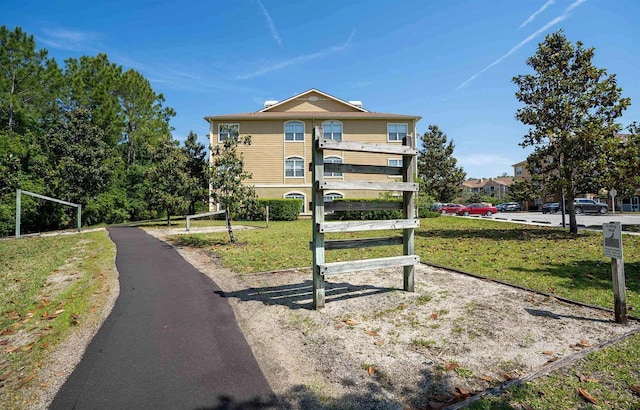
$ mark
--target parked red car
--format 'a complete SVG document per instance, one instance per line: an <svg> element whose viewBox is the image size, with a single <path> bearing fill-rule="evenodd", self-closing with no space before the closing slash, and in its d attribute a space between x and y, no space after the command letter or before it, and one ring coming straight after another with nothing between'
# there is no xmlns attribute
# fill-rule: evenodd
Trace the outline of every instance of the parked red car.
<svg viewBox="0 0 640 410"><path fill-rule="evenodd" d="M483 215L490 216L498 212L497 208L491 204L485 203L473 203L468 205L457 210L455 214L465 216L472 215Z"/></svg>
<svg viewBox="0 0 640 410"><path fill-rule="evenodd" d="M464 207L464 205L451 203L447 203L449 204L445 204L438 209L438 210L441 214L456 213L459 209Z"/></svg>

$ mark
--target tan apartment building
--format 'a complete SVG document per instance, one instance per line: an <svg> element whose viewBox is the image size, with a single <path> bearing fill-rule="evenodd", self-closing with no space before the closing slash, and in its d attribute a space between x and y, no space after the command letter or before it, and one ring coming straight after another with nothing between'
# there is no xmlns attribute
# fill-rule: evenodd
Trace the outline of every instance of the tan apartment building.
<svg viewBox="0 0 640 410"><path fill-rule="evenodd" d="M421 117L412 115L381 113L366 110L360 101L345 101L314 88L280 101L266 101L263 108L255 112L206 116L210 126L209 139L213 148L229 136L225 129L230 126L240 134L252 136L251 145L240 147L245 163L245 170L252 174L252 178L244 182L253 185L259 198L297 198L303 200L302 215L311 215L310 202L312 198L312 175L309 167L312 157L314 127L321 127L325 139L401 145L405 137L412 138L415 145L416 125ZM402 156L396 156L354 152L330 151L325 156L325 162L393 166L402 166ZM325 173L325 179L390 181L397 177L383 175L360 175L333 173ZM353 191L344 192L325 192L325 201L341 198L377 198L379 193L375 191Z"/></svg>
<svg viewBox="0 0 640 410"><path fill-rule="evenodd" d="M470 195L475 194L502 199L504 199L509 191L509 187L513 184L513 178L509 177L499 177L495 178L488 178L470 179L462 183L464 193Z"/></svg>

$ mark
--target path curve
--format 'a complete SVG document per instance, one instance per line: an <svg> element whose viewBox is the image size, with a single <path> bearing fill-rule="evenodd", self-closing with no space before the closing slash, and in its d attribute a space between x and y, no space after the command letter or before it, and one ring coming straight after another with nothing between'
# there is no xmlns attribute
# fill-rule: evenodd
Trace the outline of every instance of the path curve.
<svg viewBox="0 0 640 410"><path fill-rule="evenodd" d="M88 347L81 361L56 396L50 409L189 409L266 408L273 404L273 394L248 344L238 326L231 308L215 283L183 259L172 247L137 228L129 227L110 227L109 232L117 247L116 265L120 276L120 293L113 310Z"/></svg>

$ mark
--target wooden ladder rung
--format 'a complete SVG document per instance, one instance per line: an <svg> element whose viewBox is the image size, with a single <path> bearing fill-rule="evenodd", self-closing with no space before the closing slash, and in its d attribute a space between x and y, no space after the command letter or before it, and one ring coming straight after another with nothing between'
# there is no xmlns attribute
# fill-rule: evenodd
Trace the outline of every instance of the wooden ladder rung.
<svg viewBox="0 0 640 410"><path fill-rule="evenodd" d="M421 225L419 219L400 219L396 220L376 220L354 221L339 221L318 223L316 227L318 233L343 232L353 232L373 230L385 230L418 228Z"/></svg>
<svg viewBox="0 0 640 410"><path fill-rule="evenodd" d="M400 256L352 261L327 263L319 264L319 273L326 276L336 274L358 271L365 270L385 268L401 266L407 266L419 264L420 260L419 255L403 255L405 256Z"/></svg>

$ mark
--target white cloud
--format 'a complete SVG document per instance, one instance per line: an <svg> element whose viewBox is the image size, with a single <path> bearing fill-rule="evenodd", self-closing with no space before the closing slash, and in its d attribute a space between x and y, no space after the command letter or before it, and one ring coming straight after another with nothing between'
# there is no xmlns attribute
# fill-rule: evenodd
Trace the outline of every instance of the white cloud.
<svg viewBox="0 0 640 410"><path fill-rule="evenodd" d="M343 51L350 45L351 41L355 34L356 30L353 29L349 37L345 43L327 48L314 53L299 56L257 69L255 71L243 74L237 76L236 79L240 80L244 80L258 77L267 73L279 70L289 66L317 59L334 53Z"/></svg>
<svg viewBox="0 0 640 410"><path fill-rule="evenodd" d="M519 161L500 155L476 153L475 154L463 155L457 155L456 157L458 165L462 167L466 173L468 177L473 177L477 178L484 177L496 177L506 173L509 175L513 175L513 169L512 165Z"/></svg>
<svg viewBox="0 0 640 410"><path fill-rule="evenodd" d="M520 25L519 29L523 28L524 27L533 21L537 15L541 13L547 8L555 3L555 0L548 0L547 2L543 4L543 6L539 8L536 12L529 16L527 20L526 20Z"/></svg>
<svg viewBox="0 0 640 410"><path fill-rule="evenodd" d="M282 45L282 41L280 37L277 29L270 15L260 0L256 0L262 10L263 13L265 17L267 23L271 32L272 36L276 42L280 45Z"/></svg>
<svg viewBox="0 0 640 410"><path fill-rule="evenodd" d="M519 43L513 47L505 54L481 70L459 85L455 90L461 89L475 79L481 74L487 71L494 66L498 64L521 48L522 47L530 42L535 38L553 26L568 18L570 14L569 13L587 0L577 0L567 7L561 15L553 19Z"/></svg>
<svg viewBox="0 0 640 410"><path fill-rule="evenodd" d="M90 50L94 48L94 43L97 37L96 33L76 31L65 29L44 29L44 35L38 37L38 40L49 47L62 50L81 51Z"/></svg>

